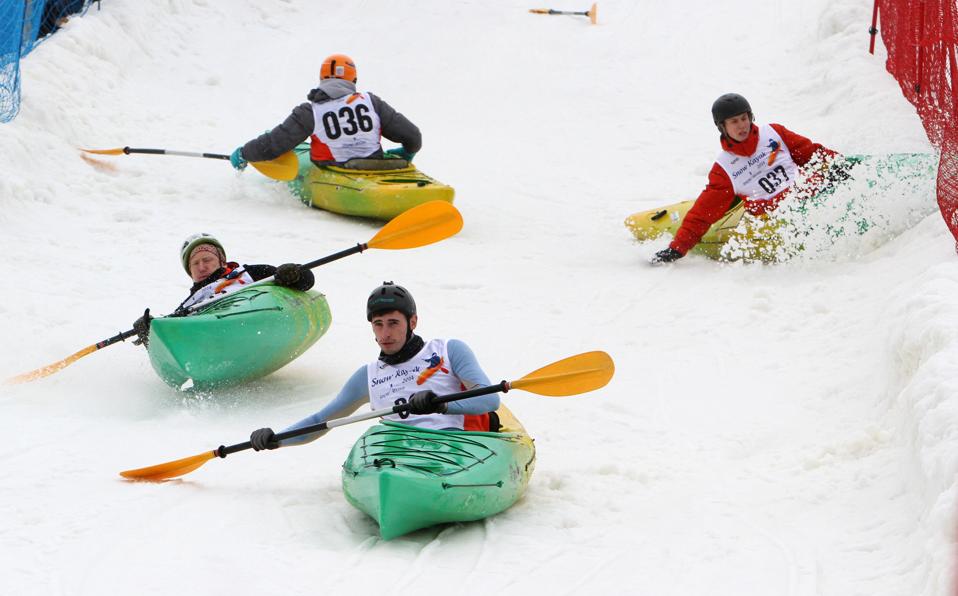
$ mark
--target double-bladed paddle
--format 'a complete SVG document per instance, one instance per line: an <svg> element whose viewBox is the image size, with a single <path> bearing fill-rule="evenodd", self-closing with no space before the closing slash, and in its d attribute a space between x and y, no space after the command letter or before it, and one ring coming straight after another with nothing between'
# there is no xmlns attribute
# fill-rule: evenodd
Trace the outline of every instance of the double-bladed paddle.
<svg viewBox="0 0 958 596"><path fill-rule="evenodd" d="M379 230L374 237L367 242L316 260L303 264L302 267L311 269L368 249L398 250L425 246L455 235L463 226L462 216L452 204L442 201L432 201L410 209L395 217ZM32 371L7 379L5 384L19 384L48 376L57 372L81 358L98 350L136 335L135 330L129 330L87 347L62 360ZM204 308L224 296L195 305L190 310ZM245 288L270 281L273 277L269 277L243 287Z"/></svg>
<svg viewBox="0 0 958 596"><path fill-rule="evenodd" d="M585 16L589 17L591 24L596 24L597 20L597 8L596 3L593 3L588 11L567 11L552 9L529 9L530 13L538 14L559 15L572 15Z"/></svg>
<svg viewBox="0 0 958 596"><path fill-rule="evenodd" d="M517 389L545 396L566 396L579 394L598 389L606 385L614 374L614 364L610 356L602 351L592 351L563 359L534 371L515 381L502 381L498 384L441 396L436 401L440 403L455 401L477 396ZM160 481L181 476L193 471L215 457L225 458L227 455L252 448L251 442L247 441L231 446L224 446L189 457L152 466L120 472L127 479L142 481ZM328 421L322 423L280 433L274 435L277 441L330 429L365 420L403 412L411 408L411 404L406 403L358 415Z"/></svg>
<svg viewBox="0 0 958 596"><path fill-rule="evenodd" d="M253 162L247 162L267 177L282 181L292 181L298 176L299 163L295 153L289 151L272 160ZM101 155L145 154L158 155L169 155L206 158L230 161L230 155L200 152L192 152L162 149L121 147L110 149L80 149L86 153Z"/></svg>

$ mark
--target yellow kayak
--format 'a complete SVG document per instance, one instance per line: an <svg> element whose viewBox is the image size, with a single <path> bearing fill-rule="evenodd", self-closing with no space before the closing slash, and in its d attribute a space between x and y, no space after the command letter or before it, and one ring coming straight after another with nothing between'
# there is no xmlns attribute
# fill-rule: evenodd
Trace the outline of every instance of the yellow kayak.
<svg viewBox="0 0 958 596"><path fill-rule="evenodd" d="M626 218L625 223L637 240L642 241L654 240L665 234L673 236L680 226L685 216L696 201L690 200L632 214ZM704 255L714 259L720 258L722 249L729 240L744 215L744 203L739 202L711 227L691 252Z"/></svg>
<svg viewBox="0 0 958 596"><path fill-rule="evenodd" d="M873 217L871 206L872 196L881 197L883 193L894 193L896 188L935 180L937 156L928 154L890 154L879 156L849 155L843 159L853 167L851 180L859 180L855 193L845 193L829 212L824 210L843 181L826 185L817 194L806 199L783 204L781 208L769 215L753 216L745 212L743 202L737 199L732 206L707 232L690 252L723 261L751 261L774 262L786 260L805 250L806 239L813 233L820 237L834 239L850 234L863 235L873 228L882 228L878 217ZM642 242L657 239L664 235L674 236L695 201L690 200L631 214L624 222L635 238ZM826 221L822 230L815 231L816 224L810 216L817 211L828 214L832 219Z"/></svg>

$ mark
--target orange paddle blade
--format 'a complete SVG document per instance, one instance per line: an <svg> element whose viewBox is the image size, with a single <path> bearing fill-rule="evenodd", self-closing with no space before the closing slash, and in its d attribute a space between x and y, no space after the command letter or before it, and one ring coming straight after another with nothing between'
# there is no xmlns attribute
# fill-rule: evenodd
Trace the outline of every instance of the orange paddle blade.
<svg viewBox="0 0 958 596"><path fill-rule="evenodd" d="M155 482L184 475L198 468L211 459L217 457L216 451L210 451L201 454L148 467L120 472L120 475L128 479L140 481L151 481Z"/></svg>
<svg viewBox="0 0 958 596"><path fill-rule="evenodd" d="M81 151L88 153L106 155L120 155L124 154L124 148L106 149L82 149L81 147Z"/></svg>
<svg viewBox="0 0 958 596"><path fill-rule="evenodd" d="M299 162L295 154L290 151L272 160L255 162L249 162L253 167L266 176L281 181L292 181L297 177L299 170Z"/></svg>
<svg viewBox="0 0 958 596"><path fill-rule="evenodd" d="M400 214L387 223L367 244L368 248L391 249L403 249L419 247L434 243L452 236L462 230L463 222L461 214L451 203L436 200L422 204Z"/></svg>
<svg viewBox="0 0 958 596"><path fill-rule="evenodd" d="M4 384L18 384L31 381L51 375L68 366L77 360L97 350L97 346L94 344L83 349L60 361L26 373L7 379Z"/></svg>
<svg viewBox="0 0 958 596"><path fill-rule="evenodd" d="M100 171L113 172L117 171L117 166L113 163L94 158L88 155L81 153L81 158L87 163Z"/></svg>
<svg viewBox="0 0 958 596"><path fill-rule="evenodd" d="M595 390L607 385L614 373L614 361L605 351L592 351L569 357L546 366L526 375L520 379L509 383L510 389L520 389L541 395L552 396L569 396Z"/></svg>
<svg viewBox="0 0 958 596"><path fill-rule="evenodd" d="M597 23L597 7L596 3L593 3L588 13L590 20L593 25Z"/></svg>

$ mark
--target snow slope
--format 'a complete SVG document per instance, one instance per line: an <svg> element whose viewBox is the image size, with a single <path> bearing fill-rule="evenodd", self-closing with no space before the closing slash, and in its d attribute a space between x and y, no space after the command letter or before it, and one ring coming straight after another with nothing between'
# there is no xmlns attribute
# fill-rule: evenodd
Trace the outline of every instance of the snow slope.
<svg viewBox="0 0 958 596"><path fill-rule="evenodd" d="M0 377L44 365L127 328L146 306L165 313L182 299L188 282L176 258L181 239L194 231L214 232L242 262L307 261L370 239L377 225L305 208L280 183L212 161L135 155L84 161L75 148L131 146L226 152L281 120L315 83L322 56L343 51L358 60L360 82L410 117L425 133L417 166L454 186L467 225L459 236L431 247L399 252L371 251L316 270L335 317L330 333L300 359L259 383L210 397L179 395L157 380L142 350L128 344L109 347L40 382L1 389L0 594L529 593L941 595L954 593L958 386L958 260L929 188L902 185L870 199L889 226L813 258L775 266L720 265L694 256L658 269L645 261L660 245L634 245L621 221L632 212L696 196L718 148L708 108L718 94L733 90L749 96L759 121L776 121L846 153L929 152L920 122L867 44L870 1L600 2L599 26L580 18L529 15L527 2L426 1L388 2L116 0L70 23L23 61L23 106L18 119L0 129L0 250L7 264L0 314ZM603 348L617 360L617 376L602 392L563 400L512 392L506 400L537 439L539 462L528 493L513 509L481 523L438 528L382 543L374 523L344 502L338 468L361 427L341 428L307 447L216 460L178 481L158 485L126 483L116 473L242 441L260 426L280 427L318 409L376 349L363 316L365 295L384 278L407 284L418 300L424 337L461 337L473 347L491 378L515 378L566 355ZM585 9L567 0L555 0L554 8Z"/></svg>

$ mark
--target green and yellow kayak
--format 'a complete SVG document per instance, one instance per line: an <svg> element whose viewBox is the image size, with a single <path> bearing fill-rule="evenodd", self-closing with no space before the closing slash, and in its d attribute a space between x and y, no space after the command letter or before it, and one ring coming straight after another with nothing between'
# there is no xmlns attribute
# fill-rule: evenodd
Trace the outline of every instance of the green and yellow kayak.
<svg viewBox="0 0 958 596"><path fill-rule="evenodd" d="M234 292L186 317L166 317L153 319L150 329L148 351L153 368L163 381L175 388L205 390L233 385L265 376L288 364L316 342L329 328L331 321L329 306L324 296L316 291L303 292L266 283Z"/></svg>
<svg viewBox="0 0 958 596"><path fill-rule="evenodd" d="M680 226L685 216L694 204L693 199L670 205L636 213L626 218L625 223L637 240L642 241L654 240L666 234L673 236ZM735 234L744 214L744 203L738 201L717 223L716 221L691 252L704 255L714 259L720 258L722 249Z"/></svg>
<svg viewBox="0 0 958 596"><path fill-rule="evenodd" d="M753 217L745 212L743 202L737 199L733 206L719 221L714 224L690 252L718 260L739 260L772 262L780 259L780 253L783 249L782 228L784 224L781 220L767 217ZM655 239L665 234L673 236L695 201L683 201L672 205L633 214L625 220L625 225L630 229L637 240L644 241ZM734 258L727 255L730 244L736 247Z"/></svg>
<svg viewBox="0 0 958 596"><path fill-rule="evenodd" d="M388 540L416 530L443 523L475 521L497 514L514 504L524 493L534 468L535 452L533 441L506 408L498 410L503 432L477 432L423 429L386 421L371 428L355 443L343 466L342 477L344 494L349 502L378 522L382 538Z"/></svg>
<svg viewBox="0 0 958 596"><path fill-rule="evenodd" d="M439 200L453 203L455 189L426 175L411 164L398 169L357 169L333 166L316 166L310 160L308 144L302 144L295 150L300 163L299 176L289 184L294 193L307 205L341 214L384 220L388 220L411 208L430 201ZM389 160L362 160L377 165L388 165Z"/></svg>

